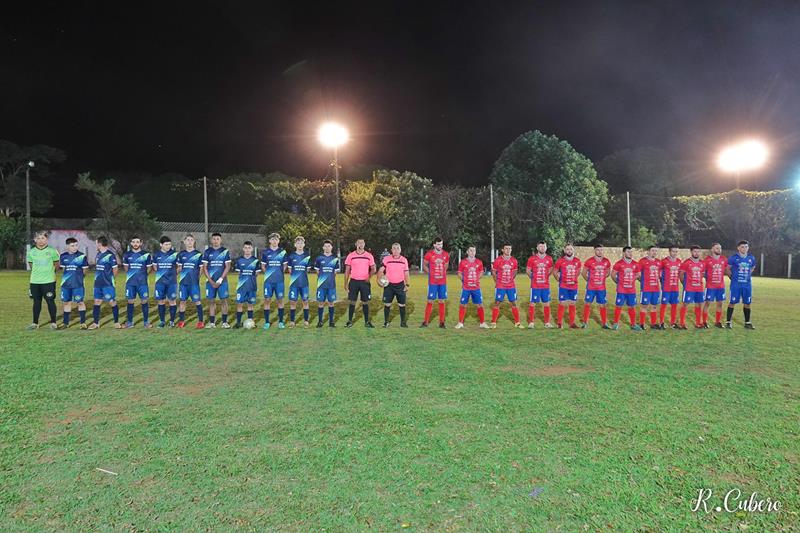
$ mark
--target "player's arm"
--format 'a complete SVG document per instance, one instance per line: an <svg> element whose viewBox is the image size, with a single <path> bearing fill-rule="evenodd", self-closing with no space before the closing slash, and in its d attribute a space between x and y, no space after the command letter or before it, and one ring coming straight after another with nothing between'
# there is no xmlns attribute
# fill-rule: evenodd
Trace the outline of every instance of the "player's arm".
<svg viewBox="0 0 800 533"><path fill-rule="evenodd" d="M409 271L407 268L404 272L404 290L407 292L409 290L410 284L410 278Z"/></svg>
<svg viewBox="0 0 800 533"><path fill-rule="evenodd" d="M613 280L617 285L619 282L619 272L617 269L613 269L611 275Z"/></svg>
<svg viewBox="0 0 800 533"><path fill-rule="evenodd" d="M368 281L376 272L376 265L374 259L375 258L372 258L370 264L369 274Z"/></svg>
<svg viewBox="0 0 800 533"><path fill-rule="evenodd" d="M422 264L423 269L423 273L429 273L429 266L427 256L423 258L423 266Z"/></svg>
<svg viewBox="0 0 800 533"><path fill-rule="evenodd" d="M588 270L585 264L581 270L581 277L586 281L588 281L589 277L588 276Z"/></svg>
<svg viewBox="0 0 800 533"><path fill-rule="evenodd" d="M344 280L344 288L349 291L349 285L351 270L351 266L348 264L345 265Z"/></svg>
<svg viewBox="0 0 800 533"><path fill-rule="evenodd" d="M223 272L220 277L219 280L220 285L222 281L226 278L228 274L231 269L231 263L230 257L224 262L225 266Z"/></svg>

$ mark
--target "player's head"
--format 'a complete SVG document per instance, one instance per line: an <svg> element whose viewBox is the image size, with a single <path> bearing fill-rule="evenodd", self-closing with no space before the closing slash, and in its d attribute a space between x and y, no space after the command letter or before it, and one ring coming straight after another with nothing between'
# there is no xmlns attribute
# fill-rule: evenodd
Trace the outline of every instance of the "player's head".
<svg viewBox="0 0 800 533"><path fill-rule="evenodd" d="M510 256L512 252L512 245L507 243L502 246L502 252L504 256Z"/></svg>
<svg viewBox="0 0 800 533"><path fill-rule="evenodd" d="M268 235L268 240L270 247L274 249L278 247L280 242L280 236L277 232L273 232Z"/></svg>
<svg viewBox="0 0 800 533"><path fill-rule="evenodd" d="M96 246L98 250L103 251L108 248L109 243L109 239L105 236L99 236L96 240Z"/></svg>
<svg viewBox="0 0 800 533"><path fill-rule="evenodd" d="M563 249L564 255L568 257L572 257L574 254L574 247L571 243L567 243L564 247Z"/></svg>
<svg viewBox="0 0 800 533"><path fill-rule="evenodd" d="M211 241L211 245L213 248L217 248L221 247L222 240L222 236L220 233L216 232L211 234L210 241Z"/></svg>
<svg viewBox="0 0 800 533"><path fill-rule="evenodd" d="M474 259L476 255L476 247L473 245L469 245L466 250L467 257L470 259Z"/></svg>
<svg viewBox="0 0 800 533"><path fill-rule="evenodd" d="M77 252L78 248L78 243L77 239L73 237L68 237L65 242L67 249L68 253L73 254Z"/></svg>
<svg viewBox="0 0 800 533"><path fill-rule="evenodd" d="M669 250L669 254L670 258L674 259L678 257L679 250L678 246L674 245L670 245Z"/></svg>
<svg viewBox="0 0 800 533"><path fill-rule="evenodd" d="M433 241L433 248L437 253L441 251L443 248L443 239L440 237L436 237Z"/></svg>
<svg viewBox="0 0 800 533"><path fill-rule="evenodd" d="M34 235L34 241L37 247L42 248L46 247L48 243L48 236L47 232L43 231L37 231Z"/></svg>
<svg viewBox="0 0 800 533"><path fill-rule="evenodd" d="M712 254L717 255L721 255L722 251L722 248L720 243L712 243L711 248L711 250Z"/></svg>
<svg viewBox="0 0 800 533"><path fill-rule="evenodd" d="M305 240L303 236L297 235L294 241L296 251L301 252L304 250L305 244Z"/></svg>
<svg viewBox="0 0 800 533"><path fill-rule="evenodd" d="M172 244L171 240L168 236L164 235L159 239L160 247L162 252L167 252L172 249Z"/></svg>
<svg viewBox="0 0 800 533"><path fill-rule="evenodd" d="M699 245L691 245L690 248L691 257L697 260L700 256L701 249Z"/></svg>
<svg viewBox="0 0 800 533"><path fill-rule="evenodd" d="M243 254L245 257L249 257L252 255L253 251L253 244L252 242L248 240L249 241L244 241L242 249Z"/></svg>
<svg viewBox="0 0 800 533"><path fill-rule="evenodd" d="M365 240L363 239L357 239L355 242L355 246L357 251L362 252L364 251L365 245Z"/></svg>
<svg viewBox="0 0 800 533"><path fill-rule="evenodd" d="M648 248L648 256L650 259L654 259L657 257L659 248L657 246L653 245Z"/></svg>
<svg viewBox="0 0 800 533"><path fill-rule="evenodd" d="M604 255L604 247L602 244L598 243L594 245L594 255L599 258L602 258Z"/></svg>
<svg viewBox="0 0 800 533"><path fill-rule="evenodd" d="M142 241L140 237L139 236L135 236L131 238L130 243L130 248L135 251L137 251L141 249L142 245Z"/></svg>
<svg viewBox="0 0 800 533"><path fill-rule="evenodd" d="M184 237L183 241L185 246L187 250L193 250L195 246L195 239L192 234L188 234Z"/></svg>
<svg viewBox="0 0 800 533"><path fill-rule="evenodd" d="M632 251L632 247L628 246L624 246L622 250L624 259L632 259L633 252Z"/></svg>
<svg viewBox="0 0 800 533"><path fill-rule="evenodd" d="M737 243L737 249L741 255L745 255L748 253L749 249L749 242L745 240L742 240Z"/></svg>
<svg viewBox="0 0 800 533"><path fill-rule="evenodd" d="M545 241L539 241L537 244L536 249L538 253L544 255L547 251L547 245Z"/></svg>
<svg viewBox="0 0 800 533"><path fill-rule="evenodd" d="M401 244L396 242L392 244L391 248L391 252L394 257L399 257L401 253Z"/></svg>
<svg viewBox="0 0 800 533"><path fill-rule="evenodd" d="M324 254L329 255L332 253L332 249L333 245L331 241L329 240L325 240L324 239L322 248Z"/></svg>

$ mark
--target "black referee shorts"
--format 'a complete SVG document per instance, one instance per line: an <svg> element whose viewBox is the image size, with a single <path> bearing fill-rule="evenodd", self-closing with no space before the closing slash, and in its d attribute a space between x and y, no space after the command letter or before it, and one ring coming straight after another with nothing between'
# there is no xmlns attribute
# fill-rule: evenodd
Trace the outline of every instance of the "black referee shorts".
<svg viewBox="0 0 800 533"><path fill-rule="evenodd" d="M398 304L405 305L406 301L405 283L403 282L391 283L383 289L383 304L390 304L395 297Z"/></svg>
<svg viewBox="0 0 800 533"><path fill-rule="evenodd" d="M348 300L353 302L359 299L359 295L361 301L367 303L371 297L371 285L368 280L355 280L351 279L349 282Z"/></svg>

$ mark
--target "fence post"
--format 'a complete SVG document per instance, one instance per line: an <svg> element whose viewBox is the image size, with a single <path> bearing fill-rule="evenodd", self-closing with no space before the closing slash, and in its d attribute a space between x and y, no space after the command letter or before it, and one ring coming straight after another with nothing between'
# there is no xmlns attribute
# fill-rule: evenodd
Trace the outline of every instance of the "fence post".
<svg viewBox="0 0 800 533"><path fill-rule="evenodd" d="M423 264L424 254L424 250L421 246L420 251L420 263L419 272L422 273L423 271Z"/></svg>
<svg viewBox="0 0 800 533"><path fill-rule="evenodd" d="M792 253L788 254L788 265L787 278L790 279L791 279L792 262Z"/></svg>
<svg viewBox="0 0 800 533"><path fill-rule="evenodd" d="M760 276L763 277L764 277L764 255L762 252L760 255Z"/></svg>
<svg viewBox="0 0 800 533"><path fill-rule="evenodd" d="M460 248L458 250L458 259L459 265L462 259L462 252Z"/></svg>

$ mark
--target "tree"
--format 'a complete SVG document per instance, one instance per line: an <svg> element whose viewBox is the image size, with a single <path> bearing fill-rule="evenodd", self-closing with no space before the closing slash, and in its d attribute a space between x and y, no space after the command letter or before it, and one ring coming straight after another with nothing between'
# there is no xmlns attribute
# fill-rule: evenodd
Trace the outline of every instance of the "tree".
<svg viewBox="0 0 800 533"><path fill-rule="evenodd" d="M608 198L606 183L599 179L590 160L576 151L566 141L534 131L521 135L504 150L495 164L489 179L497 189L495 197L495 234L499 241L508 241L518 249L531 250L537 241L544 238L554 249L560 249L567 241L582 242L590 241L602 230L604 209Z"/></svg>
<svg viewBox="0 0 800 533"><path fill-rule="evenodd" d="M113 193L114 179L106 179L102 183L94 181L90 176L89 172L79 174L76 184L76 189L92 193L98 205L97 217L90 225L88 229L91 236L96 237L100 235L108 236L119 255L123 252L126 245L133 236L138 236L144 241L148 241L152 244L160 233L160 226L138 203L132 194L121 195Z"/></svg>
<svg viewBox="0 0 800 533"><path fill-rule="evenodd" d="M63 162L67 156L62 150L45 145L23 146L4 140L0 140L0 211L7 217L25 212L26 200L25 179L29 161L33 161L36 165L31 171L32 176L44 178L51 174L51 165ZM51 200L52 194L49 189L32 179L30 183L31 193L31 212L36 213L43 213L51 207Z"/></svg>
<svg viewBox="0 0 800 533"><path fill-rule="evenodd" d="M0 214L0 252L4 256L6 268L11 270L14 266L16 257L25 245L26 241L26 224L24 218L20 217L8 217Z"/></svg>

